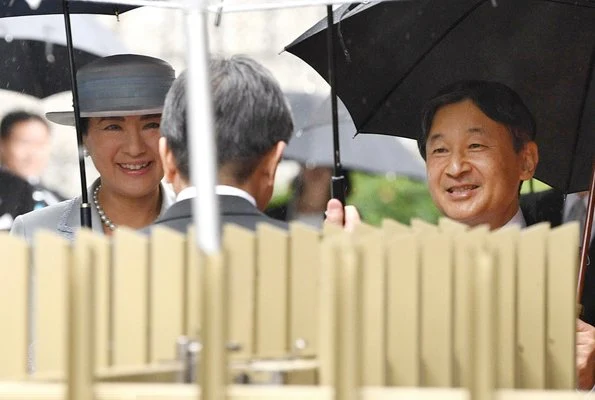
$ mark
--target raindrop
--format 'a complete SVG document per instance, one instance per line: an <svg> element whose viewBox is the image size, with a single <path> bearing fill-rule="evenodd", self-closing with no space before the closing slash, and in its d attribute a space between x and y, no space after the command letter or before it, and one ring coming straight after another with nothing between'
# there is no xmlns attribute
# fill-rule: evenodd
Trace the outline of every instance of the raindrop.
<svg viewBox="0 0 595 400"><path fill-rule="evenodd" d="M9 34L5 35L7 36L4 36L5 41L8 43L12 42L14 39L13 35Z"/></svg>
<svg viewBox="0 0 595 400"><path fill-rule="evenodd" d="M302 136L303 134L303 130L301 129L297 131L296 134L296 138L298 138Z"/></svg>
<svg viewBox="0 0 595 400"><path fill-rule="evenodd" d="M36 10L39 6L41 2L41 0L25 0L29 6L32 10Z"/></svg>
<svg viewBox="0 0 595 400"><path fill-rule="evenodd" d="M55 62L55 58L54 54L48 54L47 53L46 58L49 63L53 63Z"/></svg>
<svg viewBox="0 0 595 400"><path fill-rule="evenodd" d="M405 35L405 39L408 40L410 40L411 35L410 32L407 32Z"/></svg>

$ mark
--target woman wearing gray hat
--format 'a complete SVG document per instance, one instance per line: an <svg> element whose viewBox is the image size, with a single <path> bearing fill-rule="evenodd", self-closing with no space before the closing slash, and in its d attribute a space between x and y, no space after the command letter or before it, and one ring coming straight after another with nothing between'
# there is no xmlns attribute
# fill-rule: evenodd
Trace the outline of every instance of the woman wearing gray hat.
<svg viewBox="0 0 595 400"><path fill-rule="evenodd" d="M139 229L150 224L173 202L173 195L160 184L163 173L158 151L159 125L165 96L175 77L174 69L163 60L145 56L124 54L106 57L86 65L77 72L81 121L85 147L100 175L88 190L91 201L93 230L110 235L119 225ZM80 212L81 198L77 197L58 204L25 214L16 218L11 230L12 234L24 236L31 242L35 230L42 228L56 231L70 240L80 225ZM51 122L74 126L74 113L70 112L52 112L45 114Z"/></svg>

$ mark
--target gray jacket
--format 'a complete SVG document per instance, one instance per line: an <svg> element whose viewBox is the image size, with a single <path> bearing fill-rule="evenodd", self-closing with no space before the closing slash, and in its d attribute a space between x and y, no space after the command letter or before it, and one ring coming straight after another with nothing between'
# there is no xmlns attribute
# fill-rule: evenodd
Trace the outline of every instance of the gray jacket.
<svg viewBox="0 0 595 400"><path fill-rule="evenodd" d="M66 239L73 240L76 232L80 227L80 214L81 196L77 197L19 216L15 219L10 231L10 235L22 236L26 238L28 242L32 242L35 232L39 229L43 229L57 232ZM174 202L175 198L173 192L161 185L162 196L163 200L160 215ZM103 233L102 224L98 213L95 207L91 203L92 228L94 232ZM99 178L88 189L88 197L90 202L92 202L93 191L99 183Z"/></svg>

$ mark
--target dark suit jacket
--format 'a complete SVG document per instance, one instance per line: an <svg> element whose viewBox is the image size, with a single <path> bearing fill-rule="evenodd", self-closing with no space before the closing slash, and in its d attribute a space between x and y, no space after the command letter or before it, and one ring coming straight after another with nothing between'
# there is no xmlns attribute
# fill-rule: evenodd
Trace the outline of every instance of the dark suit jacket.
<svg viewBox="0 0 595 400"><path fill-rule="evenodd" d="M541 192L533 193L521 196L521 208L526 220L528 226L535 223L547 221L554 227L559 225L563 222L564 203L565 197L563 193L553 189ZM595 239L590 243L589 254L589 263L586 273L582 298L583 310L583 320L591 325L595 326L595 266L591 260L595 260Z"/></svg>
<svg viewBox="0 0 595 400"><path fill-rule="evenodd" d="M288 229L287 223L270 218L260 211L247 200L238 196L218 195L221 219L221 224L234 223L251 230L255 230L258 223L268 223L283 229ZM152 226L165 226L176 230L183 233L187 233L188 225L192 224L192 199L187 199L174 203Z"/></svg>
<svg viewBox="0 0 595 400"><path fill-rule="evenodd" d="M13 219L20 215L30 212L34 209L33 188L27 181L9 172L0 169L0 217L8 213Z"/></svg>

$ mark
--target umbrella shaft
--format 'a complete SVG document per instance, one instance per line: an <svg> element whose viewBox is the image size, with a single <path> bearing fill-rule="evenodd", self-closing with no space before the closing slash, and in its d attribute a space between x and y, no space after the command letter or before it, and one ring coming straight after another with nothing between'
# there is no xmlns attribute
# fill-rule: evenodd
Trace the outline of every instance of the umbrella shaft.
<svg viewBox="0 0 595 400"><path fill-rule="evenodd" d="M91 228L91 211L89 206L84 158L82 149L84 145L80 121L80 116L78 90L76 77L76 73L70 16L69 4L67 0L62 0L64 16L67 47L69 60L71 84L73 99L74 117L77 137L79 164L81 187L81 226Z"/></svg>

